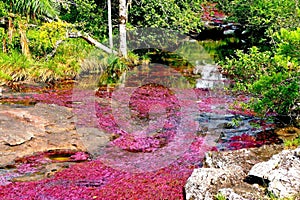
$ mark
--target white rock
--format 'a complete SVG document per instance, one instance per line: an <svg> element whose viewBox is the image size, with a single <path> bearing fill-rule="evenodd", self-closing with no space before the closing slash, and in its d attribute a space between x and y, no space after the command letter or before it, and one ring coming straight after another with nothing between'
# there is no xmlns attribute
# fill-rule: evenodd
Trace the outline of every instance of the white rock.
<svg viewBox="0 0 300 200"><path fill-rule="evenodd" d="M189 178L185 186L186 198L188 200L194 200L213 199L214 194L213 194L208 190L210 189L212 185L216 185L218 181L219 182L228 182L227 176L232 172L230 172L222 169L212 168L202 168L198 169L194 169L194 170L192 174Z"/></svg>
<svg viewBox="0 0 300 200"><path fill-rule="evenodd" d="M300 151L300 147L295 150L285 150L278 154L273 156L269 161L259 163L253 166L251 170L249 171L248 176L252 176L252 177L260 179L264 179L268 181L268 191L272 192L276 197L283 198L290 197L300 192L300 159L298 155L299 151Z"/></svg>

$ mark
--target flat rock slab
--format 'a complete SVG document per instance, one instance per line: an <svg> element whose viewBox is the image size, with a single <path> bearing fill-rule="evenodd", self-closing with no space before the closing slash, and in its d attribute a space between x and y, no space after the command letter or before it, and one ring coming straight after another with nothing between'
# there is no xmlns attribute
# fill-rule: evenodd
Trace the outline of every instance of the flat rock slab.
<svg viewBox="0 0 300 200"><path fill-rule="evenodd" d="M55 105L43 104L39 103L32 107L26 107L14 108L9 106L3 105L0 106L0 166L4 166L12 163L17 158L33 154L33 153L59 149L65 149L79 151L87 151L80 137L76 131L76 120L74 114L70 108Z"/></svg>
<svg viewBox="0 0 300 200"><path fill-rule="evenodd" d="M39 130L35 129L33 124L32 126L28 120L26 123L26 118L24 117L18 117L16 116L12 113L6 112L8 113L0 113L0 141L3 141L5 145L13 146L22 144L27 141L31 140L34 136L35 131L37 134Z"/></svg>

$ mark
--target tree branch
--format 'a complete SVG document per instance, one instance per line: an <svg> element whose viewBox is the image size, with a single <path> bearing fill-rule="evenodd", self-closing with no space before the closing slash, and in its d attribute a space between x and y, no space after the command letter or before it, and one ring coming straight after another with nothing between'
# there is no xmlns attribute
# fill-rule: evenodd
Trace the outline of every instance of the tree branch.
<svg viewBox="0 0 300 200"><path fill-rule="evenodd" d="M81 38L85 40L90 44L93 45L98 48L103 50L104 51L108 53L112 53L117 55L117 52L111 49L100 43L96 40L92 38L92 37L85 33L83 34L80 32L69 32L66 34L66 38ZM54 48L51 53L49 53L46 57L47 60L55 55L56 52L60 44L64 42L66 40L58 40L55 45Z"/></svg>
<svg viewBox="0 0 300 200"><path fill-rule="evenodd" d="M92 38L92 37L85 33L83 35L81 32L77 32L75 33L69 32L68 34L68 38L81 38L85 40L90 44L91 44L100 49L101 49L106 52L109 53L117 54L117 52L111 49L100 43L96 40Z"/></svg>

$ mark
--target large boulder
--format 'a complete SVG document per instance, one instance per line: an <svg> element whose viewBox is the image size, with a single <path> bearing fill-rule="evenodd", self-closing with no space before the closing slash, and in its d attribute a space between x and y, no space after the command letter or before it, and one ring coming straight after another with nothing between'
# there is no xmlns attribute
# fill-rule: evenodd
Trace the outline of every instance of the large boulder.
<svg viewBox="0 0 300 200"><path fill-rule="evenodd" d="M276 154L282 150L282 145L266 145L258 148L242 149L234 151L215 152L211 151L206 153L203 168L195 169L189 178L184 188L185 190L187 200L214 199L216 194L221 194L230 200L240 200L247 199L258 200L267 199L266 195L266 189L258 184L250 184L244 180L246 180L249 170L256 164L270 159L272 155Z"/></svg>
<svg viewBox="0 0 300 200"><path fill-rule="evenodd" d="M192 174L189 178L185 186L186 198L188 200L201 200L205 199L207 200L211 199L212 200L215 194L215 191L218 190L218 187L226 187L230 185L232 180L231 177L235 177L237 173L241 173L241 171L230 171L222 169L212 168L201 168L199 169L195 169Z"/></svg>
<svg viewBox="0 0 300 200"><path fill-rule="evenodd" d="M248 174L248 179L255 183L263 183L267 184L268 191L272 193L279 198L283 198L290 197L295 195L299 195L300 189L300 147L296 148L298 149L292 150L285 150L280 153L275 155L269 160L264 162L258 163L252 167Z"/></svg>

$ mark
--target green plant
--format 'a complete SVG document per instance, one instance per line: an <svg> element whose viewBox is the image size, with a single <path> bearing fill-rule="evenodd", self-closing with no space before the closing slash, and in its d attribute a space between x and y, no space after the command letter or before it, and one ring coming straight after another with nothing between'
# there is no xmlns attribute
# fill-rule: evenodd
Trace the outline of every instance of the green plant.
<svg viewBox="0 0 300 200"><path fill-rule="evenodd" d="M51 82L66 79L72 79L82 70L80 65L85 57L87 57L94 48L81 39L69 39L71 40L66 40L66 42L59 46L54 56L48 60L44 58L38 59L31 59L26 57L16 50L9 53L0 53L0 78L1 82L14 81L21 81L26 80L47 82Z"/></svg>
<svg viewBox="0 0 300 200"><path fill-rule="evenodd" d="M272 40L272 34L280 30L280 28L285 28L292 29L297 28L300 22L300 5L297 1L267 0L253 0L249 1L245 0L213 0L218 3L218 7L230 16L226 19L229 21L233 21L238 22L244 25L249 31L249 38L251 43L255 45L259 43L263 45L267 46L268 42Z"/></svg>
<svg viewBox="0 0 300 200"><path fill-rule="evenodd" d="M100 76L99 83L100 85L115 84L120 80L121 75L129 69L128 65L126 64L126 60L123 59L118 57L118 56L112 54L107 57L106 65L104 71Z"/></svg>
<svg viewBox="0 0 300 200"><path fill-rule="evenodd" d="M215 195L214 198L216 200L226 200L226 197L221 193L219 193Z"/></svg>
<svg viewBox="0 0 300 200"><path fill-rule="evenodd" d="M297 137L297 138L289 140L284 140L284 146L287 148L291 148L298 147L300 144L300 136Z"/></svg>
<svg viewBox="0 0 300 200"><path fill-rule="evenodd" d="M141 62L140 61L139 59L140 59L138 55L130 51L129 51L127 56L128 62L126 62L130 65L137 65Z"/></svg>
<svg viewBox="0 0 300 200"><path fill-rule="evenodd" d="M225 61L220 61L219 63L222 67L222 72L236 81L232 91L243 91L246 93L251 94L252 98L248 103L248 107L252 109L261 116L265 116L270 113L275 113L278 115L288 116L295 118L299 115L300 109L298 105L300 101L300 73L299 56L300 44L299 40L300 36L300 29L292 31L283 29L279 32L274 34L274 41L276 41L276 46L269 51L263 51L256 47L249 48L249 52L236 51L235 57L228 58L228 56Z"/></svg>
<svg viewBox="0 0 300 200"><path fill-rule="evenodd" d="M230 123L233 127L239 127L241 125L242 119L240 118L233 118Z"/></svg>
<svg viewBox="0 0 300 200"><path fill-rule="evenodd" d="M131 9L129 11L129 20L130 24L136 27L143 27L164 28L168 29L177 30L181 32L186 33L191 30L199 30L199 28L203 26L203 23L201 17L202 10L201 5L202 1L194 0L184 0L180 1L168 0L143 0L139 2L133 1Z"/></svg>
<svg viewBox="0 0 300 200"><path fill-rule="evenodd" d="M66 40L66 35L67 29L71 29L72 28L70 24L60 21L56 22L46 23L44 23L42 25L32 29L28 30L27 36L30 42L30 48L34 56L38 59L46 56L54 49L57 44L58 41L61 41Z"/></svg>

